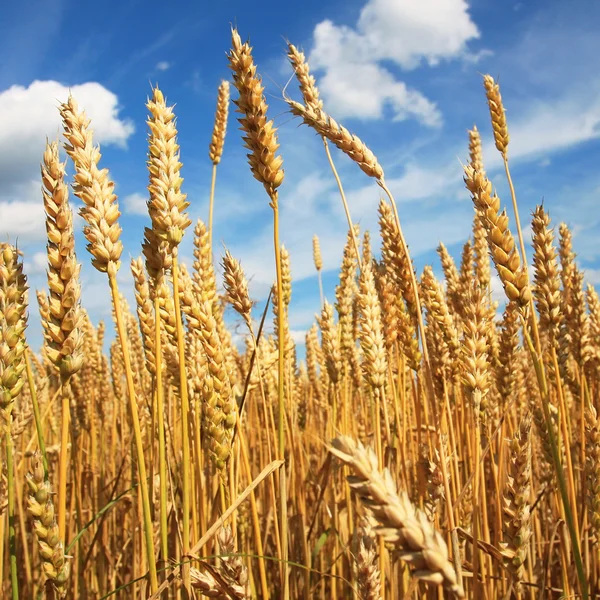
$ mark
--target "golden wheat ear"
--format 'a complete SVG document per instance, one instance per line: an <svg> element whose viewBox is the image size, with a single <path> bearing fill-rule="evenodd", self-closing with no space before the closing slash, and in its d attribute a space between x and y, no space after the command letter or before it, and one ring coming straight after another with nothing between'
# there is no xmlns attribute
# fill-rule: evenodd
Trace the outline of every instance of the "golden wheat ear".
<svg viewBox="0 0 600 600"><path fill-rule="evenodd" d="M424 513L414 507L405 492L398 493L394 482L388 470L380 471L375 453L345 435L332 441L330 452L336 457L350 467L352 474L347 479L350 486L380 524L376 530L385 540L396 547L400 553L400 558L413 566L416 577L434 585L441 585L458 598L464 598L464 591L457 581L457 576L448 558L448 550L444 539L428 520Z"/></svg>

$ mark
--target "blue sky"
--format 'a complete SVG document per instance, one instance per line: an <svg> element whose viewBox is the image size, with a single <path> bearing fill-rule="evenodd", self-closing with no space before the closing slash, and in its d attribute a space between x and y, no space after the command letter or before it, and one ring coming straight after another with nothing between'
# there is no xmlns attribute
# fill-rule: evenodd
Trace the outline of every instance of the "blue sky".
<svg viewBox="0 0 600 600"><path fill-rule="evenodd" d="M253 3L225 0L214 2L104 2L99 5L62 0L26 1L5 6L0 28L0 229L0 238L16 241L24 251L32 289L45 287L44 221L38 169L46 136L54 139L60 130L56 106L71 91L90 116L120 198L125 248L121 279L132 302L128 258L139 254L143 227L149 223L145 210L146 99L152 83L158 83L170 103L176 103L183 170L192 219L206 218L211 167L208 154L218 83L229 76L225 55L230 45L230 23L238 26L242 38L249 37L266 87L271 116L278 125L286 178L281 190L282 240L290 250L295 283L290 318L298 342L320 305L311 249L313 233L320 236L324 257L326 293L331 299L346 233L345 217L319 139L289 115L281 94L292 73L285 59L286 38L304 49L315 73L328 112L364 139L378 157L400 205L400 215L418 270L430 262L439 273L435 247L443 240L457 259L471 229L472 207L462 183L461 161L467 158L467 129L477 124L484 138L484 162L503 202L509 201L500 158L493 146L480 73L491 73L501 84L511 136L509 152L523 222L542 199L556 223L564 220L573 228L575 249L591 283L600 284L600 167L600 4L594 2L459 0L363 0L306 1L292 10L280 2ZM251 178L232 110L223 159L218 172L214 234L217 253L225 245L243 262L255 298L263 299L273 278L270 210L261 185ZM379 189L337 151L334 157L347 191L354 218L376 238ZM94 319L110 320L109 294L104 276L92 269L79 229L77 254L83 263L84 303ZM40 345L37 308L32 306L31 344ZM191 257L191 229L182 245L183 256ZM287 90L297 95L293 80Z"/></svg>

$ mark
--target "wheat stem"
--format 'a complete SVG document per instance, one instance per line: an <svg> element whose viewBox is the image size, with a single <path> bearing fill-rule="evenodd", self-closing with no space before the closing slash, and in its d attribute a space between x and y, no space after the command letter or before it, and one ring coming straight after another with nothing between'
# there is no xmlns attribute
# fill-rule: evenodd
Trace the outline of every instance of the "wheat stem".
<svg viewBox="0 0 600 600"><path fill-rule="evenodd" d="M42 457L42 461L44 469L44 475L45 479L48 479L48 465L44 435L39 405L38 398L31 366L31 362L29 357L30 349L28 348L25 355L26 367L26 371L28 383L32 401L32 405L39 447Z"/></svg>
<svg viewBox="0 0 600 600"><path fill-rule="evenodd" d="M323 142L327 158L338 187L347 220L350 233L351 234L354 247L356 254L359 269L362 270L361 256L359 251L359 247L349 209L342 183L332 158L327 138L323 136Z"/></svg>
<svg viewBox="0 0 600 600"><path fill-rule="evenodd" d="M179 288L179 276L178 253L174 250L172 267L173 289L176 323L176 334L178 347L181 407L182 463L182 480L183 484L182 491L182 508L183 514L182 525L183 529L182 538L182 552L184 556L188 556L190 549L190 456L189 431L189 402L185 360L185 341L181 315ZM189 585L189 567L184 564L183 573L184 585Z"/></svg>
<svg viewBox="0 0 600 600"><path fill-rule="evenodd" d="M146 548L146 553L150 578L150 586L153 594L158 590L158 584L156 566L154 554L153 529L148 489L148 481L145 463L143 443L134 383L131 362L116 276L116 271L114 274L109 272L108 278L111 291L118 337L124 363L127 388L127 394L129 401L139 475L139 486L141 493L142 507Z"/></svg>
<svg viewBox="0 0 600 600"><path fill-rule="evenodd" d="M16 545L15 518L15 493L14 470L14 453L12 436L10 426L10 415L6 415L7 421L5 425L6 462L7 476L8 516L9 538L9 553L12 600L19 600L18 575L18 571Z"/></svg>
<svg viewBox="0 0 600 600"><path fill-rule="evenodd" d="M283 300L283 287L281 257L281 248L279 240L279 214L277 198L275 191L275 199L271 203L273 211L273 223L277 286L277 324L278 346L278 456L279 460L285 460L285 394L284 387L285 365L285 328L284 324L285 308ZM288 553L287 491L286 468L284 464L279 473L280 503L280 515L282 546L283 596L284 600L289 600L289 570L287 565Z"/></svg>
<svg viewBox="0 0 600 600"><path fill-rule="evenodd" d="M209 244L210 256L212 256L212 249L213 227L213 221L214 199L216 181L217 167L217 163L214 163L212 167L211 184L210 188L209 207L208 226Z"/></svg>
<svg viewBox="0 0 600 600"><path fill-rule="evenodd" d="M156 367L155 378L158 435L159 457L159 496L161 555L165 565L168 561L168 533L167 510L167 481L168 475L167 471L166 458L164 411L164 392L162 376L162 361L161 330L159 300L158 294L154 294L154 314L155 322L154 326L155 342L155 363Z"/></svg>

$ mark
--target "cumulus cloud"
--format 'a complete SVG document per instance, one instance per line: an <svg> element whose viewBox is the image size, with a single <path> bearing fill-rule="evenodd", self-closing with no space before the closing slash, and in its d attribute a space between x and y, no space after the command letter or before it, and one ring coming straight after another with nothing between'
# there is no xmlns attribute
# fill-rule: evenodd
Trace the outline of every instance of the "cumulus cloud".
<svg viewBox="0 0 600 600"><path fill-rule="evenodd" d="M330 20L324 20L314 28L314 47L309 58L312 66L325 72L318 83L333 113L342 117L356 117L366 119L382 118L385 107L390 107L396 120L414 118L429 126L438 126L441 122L441 115L436 105L417 90L410 88L382 64L386 60L405 70L415 69L423 63L433 66L444 60L468 56L466 44L470 40L479 37L479 31L469 16L466 0L368 0L361 12L355 27L337 25Z"/></svg>
<svg viewBox="0 0 600 600"><path fill-rule="evenodd" d="M46 252L35 252L30 258L25 260L25 268L28 278L32 276L46 273L47 263L48 260Z"/></svg>
<svg viewBox="0 0 600 600"><path fill-rule="evenodd" d="M44 235L44 217L40 191L39 166L46 139L58 139L60 132L60 120L58 104L66 100L71 92L92 121L95 141L107 145L112 144L123 146L134 130L132 121L119 117L120 109L117 96L96 81L68 87L56 81L35 81L27 87L16 85L0 92L0 234L31 241L42 239Z"/></svg>
<svg viewBox="0 0 600 600"><path fill-rule="evenodd" d="M0 235L4 239L7 235L12 242L30 242L42 240L45 236L45 216L42 201L36 204L20 201L16 201L0 202Z"/></svg>
<svg viewBox="0 0 600 600"><path fill-rule="evenodd" d="M35 81L27 87L15 85L0 93L0 177L5 185L23 177L24 173L30 174L33 170L37 171L44 146L45 138L56 139L60 132L60 118L57 105L66 100L71 92L92 121L95 139L97 143L124 145L134 130L133 122L119 118L119 108L117 96L97 82L90 82L74 86L70 88L56 81Z"/></svg>
<svg viewBox="0 0 600 600"><path fill-rule="evenodd" d="M143 195L139 193L134 193L126 196L122 199L122 203L124 208L124 212L128 214L139 215L143 216L148 214L147 201L147 196Z"/></svg>
<svg viewBox="0 0 600 600"><path fill-rule="evenodd" d="M170 62L166 61L160 61L156 64L155 68L157 71L161 71L162 72L166 71L172 66Z"/></svg>

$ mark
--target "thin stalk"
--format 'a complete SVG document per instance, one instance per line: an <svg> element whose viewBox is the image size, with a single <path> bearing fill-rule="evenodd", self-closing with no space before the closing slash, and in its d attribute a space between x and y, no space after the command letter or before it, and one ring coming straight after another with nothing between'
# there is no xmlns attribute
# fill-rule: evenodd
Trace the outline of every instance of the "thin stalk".
<svg viewBox="0 0 600 600"><path fill-rule="evenodd" d="M335 166L332 159L327 140L324 136L323 141L328 160L339 190L347 220L355 251L359 268L362 272L362 265L358 242L355 235L354 228L344 190Z"/></svg>
<svg viewBox="0 0 600 600"><path fill-rule="evenodd" d="M69 439L70 411L68 394L67 393L66 383L61 383L61 441L59 463L59 482L58 497L57 520L60 538L66 543L66 514L67 492L68 443Z"/></svg>
<svg viewBox="0 0 600 600"><path fill-rule="evenodd" d="M430 364L424 324L419 296L419 287L411 264L409 269L412 287L415 297L416 311L424 364L425 368L425 378L429 397L432 403L437 433L441 435L441 425L435 395L432 372ZM392 194L382 178L376 182L382 188L388 197L392 206L401 244L402 250L407 258L410 262L410 254L402 231L396 203ZM462 568L460 555L453 551L459 547L457 530L452 528L450 532L453 550L452 558L459 585L462 585ZM440 462L443 478L446 479L446 455L444 444L440 444ZM448 514L453 516L452 498L448 495L446 499ZM425 411L428 406L425 404Z"/></svg>
<svg viewBox="0 0 600 600"><path fill-rule="evenodd" d="M142 437L137 404L130 357L120 300L116 275L109 275L109 282L115 314L115 319L123 357L131 416L138 465L139 483L141 492L146 548L152 593L157 593L158 587L156 565L154 557L153 529L148 490L148 483L146 470Z"/></svg>
<svg viewBox="0 0 600 600"><path fill-rule="evenodd" d="M273 211L274 246L277 278L277 320L278 342L278 454L279 460L285 460L285 413L284 378L285 372L284 307L282 277L280 245L279 238L279 214L277 198L274 197L271 204ZM287 564L288 554L287 492L286 467L284 463L279 474L280 508L280 519L282 546L282 580L283 600L289 600L289 572Z"/></svg>
<svg viewBox="0 0 600 600"><path fill-rule="evenodd" d="M45 443L38 399L29 356L29 347L25 353L26 371L30 393L32 401L32 405L38 440L38 444L41 452L44 471L44 476L47 481L48 477L48 467Z"/></svg>
<svg viewBox="0 0 600 600"><path fill-rule="evenodd" d="M323 290L322 273L320 269L318 271L318 282L319 286L320 302L320 308L322 308L324 304L324 294Z"/></svg>
<svg viewBox="0 0 600 600"><path fill-rule="evenodd" d="M259 572L262 597L265 600L269 600L270 596L267 582L260 525L255 494L252 490L250 497L252 521L256 544L256 552L258 560ZM242 462L248 481L252 481L251 471L245 437L240 430L239 440ZM241 429L240 414L236 412L237 424L238 429Z"/></svg>
<svg viewBox="0 0 600 600"><path fill-rule="evenodd" d="M527 275L527 282L530 283L528 265L523 235L520 222L520 218L517 203L516 195L509 168L507 153L502 154L507 179L509 186L517 230L523 266ZM538 328L533 298L531 297L529 305L531 320L531 325L536 349L541 355L541 345Z"/></svg>
<svg viewBox="0 0 600 600"><path fill-rule="evenodd" d="M164 410L164 393L162 377L162 359L159 302L158 296L155 293L154 303L155 325L155 363L156 367L155 380L157 415L159 456L159 500L160 522L160 539L162 560L167 564L168 560L168 534L167 511L167 473L165 439Z"/></svg>
<svg viewBox="0 0 600 600"><path fill-rule="evenodd" d="M182 552L184 556L188 556L190 549L190 455L189 432L189 403L185 359L185 341L181 315L179 293L179 278L178 255L174 250L172 269L174 299L179 365L181 405L182 464L182 508L183 514L182 525L183 529L182 536ZM189 561L184 561L183 575L184 587L190 590L190 568Z"/></svg>
<svg viewBox="0 0 600 600"><path fill-rule="evenodd" d="M521 227L515 191L510 173L507 154L503 153L502 155L507 179L509 186L513 207L513 208L519 241L520 249L524 268L527 270L528 261L527 261L524 240Z"/></svg>
<svg viewBox="0 0 600 600"><path fill-rule="evenodd" d="M5 416L7 420L5 432L6 451L7 461L7 483L8 505L9 543L12 600L18 600L19 596L18 585L18 573L16 547L15 516L15 488L14 473L13 444L10 423L10 415L6 414Z"/></svg>
<svg viewBox="0 0 600 600"><path fill-rule="evenodd" d="M565 518L573 547L573 552L582 598L584 600L589 598L587 581L585 575L582 558L578 541L578 534L570 504L569 495L553 426L548 406L549 401L547 385L542 366L526 328L523 327L524 334L534 365L542 398L542 406L551 449L553 462L559 485L559 489L565 514Z"/></svg>
<svg viewBox="0 0 600 600"><path fill-rule="evenodd" d="M208 232L209 238L208 244L210 251L210 256L212 256L212 249L213 227L213 221L214 199L215 188L216 182L217 164L213 162L210 193L209 202Z"/></svg>

